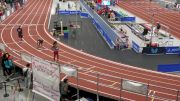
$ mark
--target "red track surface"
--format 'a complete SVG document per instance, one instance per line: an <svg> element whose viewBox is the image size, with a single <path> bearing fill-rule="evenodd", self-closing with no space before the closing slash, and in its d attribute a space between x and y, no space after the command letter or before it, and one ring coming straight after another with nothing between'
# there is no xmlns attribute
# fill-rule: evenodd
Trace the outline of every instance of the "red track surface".
<svg viewBox="0 0 180 101"><path fill-rule="evenodd" d="M149 83L149 90L153 90L156 91L156 95L158 98L154 101L165 101L165 99L176 100L177 90L180 89L180 77L171 75L163 74L130 66L110 61L93 56L79 51L65 45L59 42L60 48L60 54L59 52L60 57L59 62L63 64L71 64L79 68L79 87L90 92L96 92L97 87L96 82L99 81L98 91L99 94L116 99L119 99L120 95L120 81L122 78L144 83L147 84ZM5 44L7 48L5 49L14 56L14 60L17 65L22 67L26 64L20 58L20 53L25 53L45 59L53 62L53 53L50 49L52 42L55 40L48 31L47 27L48 23L51 6L52 0L29 0L24 9L16 11L1 24L1 40L0 42ZM128 101L145 101L146 97L141 95L125 91L122 91L121 97ZM17 34L16 30L17 28L17 24L23 24L23 28L24 38L23 42L20 43ZM36 41L38 37L44 38L44 50L38 50L36 45ZM76 86L76 78L69 78L72 86ZM97 72L99 75L99 80L97 78ZM178 100L180 101L180 96ZM150 101L150 97L148 100Z"/></svg>
<svg viewBox="0 0 180 101"><path fill-rule="evenodd" d="M156 5L153 1L152 3L148 2L151 0L136 0L138 1L130 0L124 0L124 1L122 0L118 5L123 8L127 10L137 16L140 17L150 23L152 23L152 15L154 12L154 22L159 22L164 25L169 27L169 32L175 36L180 39L180 13L176 11L172 11L161 7L157 4Z"/></svg>

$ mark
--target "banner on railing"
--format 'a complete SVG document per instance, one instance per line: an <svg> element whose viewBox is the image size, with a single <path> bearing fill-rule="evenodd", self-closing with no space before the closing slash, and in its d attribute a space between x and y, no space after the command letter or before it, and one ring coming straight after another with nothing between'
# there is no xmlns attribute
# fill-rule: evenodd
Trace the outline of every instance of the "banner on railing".
<svg viewBox="0 0 180 101"><path fill-rule="evenodd" d="M119 21L121 21L124 22L122 21L127 22L135 22L135 17L123 17L119 19L121 20Z"/></svg>
<svg viewBox="0 0 180 101"><path fill-rule="evenodd" d="M136 43L133 41L132 42L132 48L135 52L139 53L140 51L140 46Z"/></svg>
<svg viewBox="0 0 180 101"><path fill-rule="evenodd" d="M179 54L180 52L180 47L165 47L166 51L165 53L168 54Z"/></svg>
<svg viewBox="0 0 180 101"><path fill-rule="evenodd" d="M50 63L41 59L33 57L32 60L33 79L33 92L38 94L50 100L51 101L59 101L60 94L59 89L59 78L60 80L59 73L59 65L58 65L54 63Z"/></svg>
<svg viewBox="0 0 180 101"><path fill-rule="evenodd" d="M148 86L145 84L144 84L137 82L128 80L124 80L123 78L122 83L122 89L128 91L140 94L146 95L148 90Z"/></svg>
<svg viewBox="0 0 180 101"><path fill-rule="evenodd" d="M21 58L24 62L25 61L29 63L32 63L32 56L25 53L21 53Z"/></svg>
<svg viewBox="0 0 180 101"><path fill-rule="evenodd" d="M97 22L93 19L92 22L95 26L96 28L105 40L106 42L110 47L110 48L114 48L114 45L112 41L108 35Z"/></svg>
<svg viewBox="0 0 180 101"><path fill-rule="evenodd" d="M74 11L66 10L61 10L57 12L59 13L57 14L63 14L67 15L74 14L80 14L82 12L78 11Z"/></svg>
<svg viewBox="0 0 180 101"><path fill-rule="evenodd" d="M165 47L143 47L143 49L142 53L149 54L149 55L154 54L164 54L166 52Z"/></svg>
<svg viewBox="0 0 180 101"><path fill-rule="evenodd" d="M77 69L74 68L68 65L64 65L62 66L61 67L61 73L63 73L69 76L77 77Z"/></svg>
<svg viewBox="0 0 180 101"><path fill-rule="evenodd" d="M1 49L4 53L5 51L5 45L1 43L0 44L0 51Z"/></svg>
<svg viewBox="0 0 180 101"><path fill-rule="evenodd" d="M80 15L81 18L88 18L89 17L88 13L81 12Z"/></svg>
<svg viewBox="0 0 180 101"><path fill-rule="evenodd" d="M80 2L84 8L85 8L88 13L90 17L91 19L92 17L92 21L95 26L105 40L107 44L108 44L111 49L113 49L115 44L114 44L116 40L116 39L118 36L114 30L104 21L103 20L100 16L89 7L84 0L80 0Z"/></svg>

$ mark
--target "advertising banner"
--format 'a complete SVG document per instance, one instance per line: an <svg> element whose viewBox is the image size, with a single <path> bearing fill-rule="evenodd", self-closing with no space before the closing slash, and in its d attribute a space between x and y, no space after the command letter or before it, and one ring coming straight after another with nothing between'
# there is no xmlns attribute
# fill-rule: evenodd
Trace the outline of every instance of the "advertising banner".
<svg viewBox="0 0 180 101"><path fill-rule="evenodd" d="M166 50L165 51L165 47L144 47L142 53L149 54L164 54Z"/></svg>
<svg viewBox="0 0 180 101"><path fill-rule="evenodd" d="M89 17L88 13L82 13L84 12L80 13L81 18L88 18Z"/></svg>
<svg viewBox="0 0 180 101"><path fill-rule="evenodd" d="M165 47L166 51L166 54L179 54L180 52L180 47Z"/></svg>
<svg viewBox="0 0 180 101"><path fill-rule="evenodd" d="M73 11L65 10L62 10L58 11L58 14L63 14L67 15L74 14L80 14L80 11Z"/></svg>
<svg viewBox="0 0 180 101"><path fill-rule="evenodd" d="M59 65L58 65L54 63L50 63L41 59L38 58L34 58L33 56L32 61L33 78L33 92L42 96L46 98L51 101L59 101L60 97L59 86L60 77L59 76Z"/></svg>

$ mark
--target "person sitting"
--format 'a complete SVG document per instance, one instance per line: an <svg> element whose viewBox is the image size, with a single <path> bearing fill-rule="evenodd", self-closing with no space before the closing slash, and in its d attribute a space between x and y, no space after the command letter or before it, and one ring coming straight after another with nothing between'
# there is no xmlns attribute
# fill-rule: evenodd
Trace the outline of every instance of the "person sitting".
<svg viewBox="0 0 180 101"><path fill-rule="evenodd" d="M115 48L116 49L120 49L120 39L118 38L117 37L115 45L116 43Z"/></svg>
<svg viewBox="0 0 180 101"><path fill-rule="evenodd" d="M69 24L69 28L70 26L71 28L75 26L73 24L70 20Z"/></svg>

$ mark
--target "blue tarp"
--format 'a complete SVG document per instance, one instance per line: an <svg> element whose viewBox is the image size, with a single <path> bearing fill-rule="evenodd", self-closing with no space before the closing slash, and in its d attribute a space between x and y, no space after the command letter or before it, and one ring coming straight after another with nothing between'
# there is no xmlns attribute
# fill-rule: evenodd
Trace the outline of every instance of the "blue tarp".
<svg viewBox="0 0 180 101"><path fill-rule="evenodd" d="M180 71L180 64L161 64L159 65L158 66L157 71L162 72L175 72Z"/></svg>

